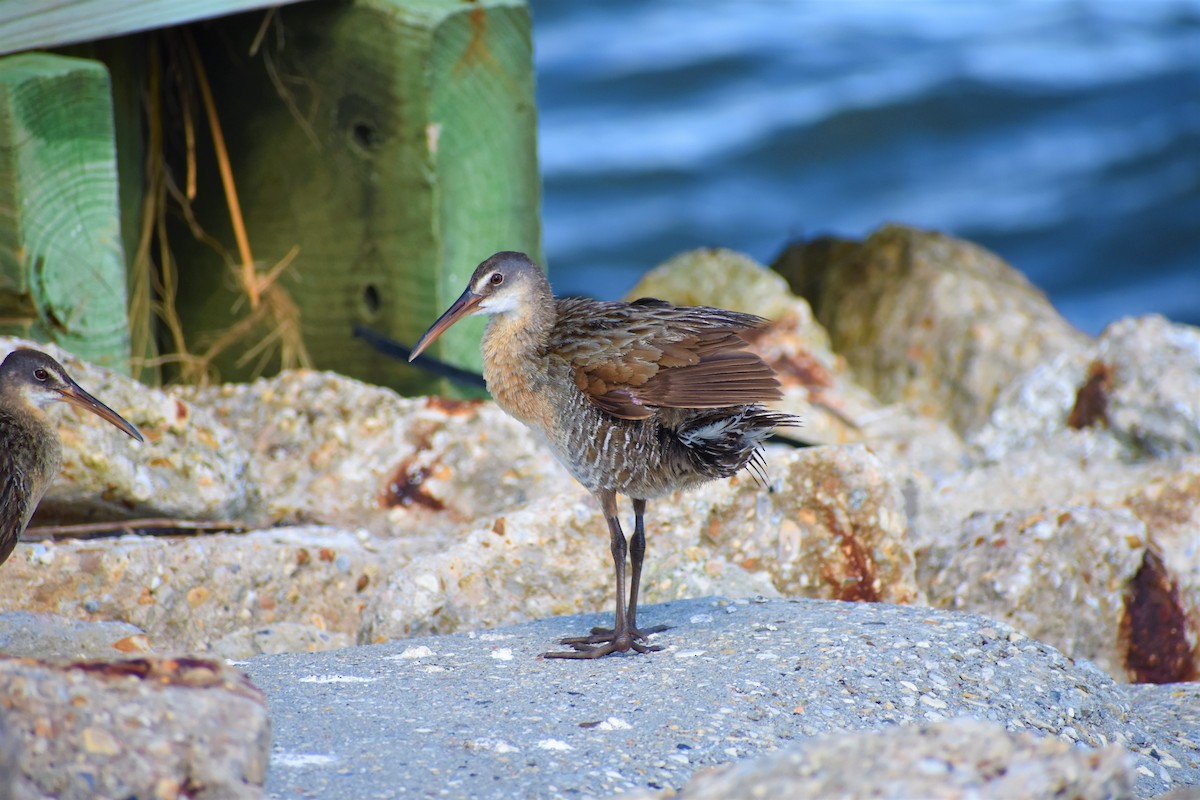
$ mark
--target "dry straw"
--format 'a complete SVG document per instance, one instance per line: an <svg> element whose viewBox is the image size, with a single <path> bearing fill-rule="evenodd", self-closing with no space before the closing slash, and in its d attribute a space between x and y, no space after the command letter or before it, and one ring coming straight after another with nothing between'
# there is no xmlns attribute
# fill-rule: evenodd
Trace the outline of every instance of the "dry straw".
<svg viewBox="0 0 1200 800"><path fill-rule="evenodd" d="M229 349L240 348L239 367L255 362L253 372L258 375L277 354L282 369L311 366L302 337L299 308L278 279L294 264L300 248L294 245L280 261L264 271L255 262L240 205L224 134L202 55L188 29L151 35L148 48L146 177L138 242L132 265L130 316L135 375L143 380L157 378L160 366L175 364L180 381L199 384L217 378L214 360ZM196 239L206 244L230 272L241 295L231 310L243 313L231 326L199 343L190 342L176 308L178 267L171 245L169 214L178 213ZM205 230L192 211L196 195L197 152L194 108L197 100L208 127L236 245L236 256ZM181 189L167 163L166 108L178 106L185 154L184 184ZM270 12L250 52L255 55L266 29L279 20ZM166 37L180 37L183 48L162 46ZM156 326L162 327L164 352L158 353ZM264 52L261 56L274 81L273 66ZM184 61L175 56L182 50L188 55Z"/></svg>

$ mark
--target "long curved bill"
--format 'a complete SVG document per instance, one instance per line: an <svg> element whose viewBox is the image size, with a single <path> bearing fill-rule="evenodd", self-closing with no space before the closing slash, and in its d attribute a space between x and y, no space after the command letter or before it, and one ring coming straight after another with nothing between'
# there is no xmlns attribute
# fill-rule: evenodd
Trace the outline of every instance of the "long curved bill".
<svg viewBox="0 0 1200 800"><path fill-rule="evenodd" d="M414 347L408 360L412 361L443 333L459 320L474 313L483 296L475 293L469 287L430 327L422 336Z"/></svg>
<svg viewBox="0 0 1200 800"><path fill-rule="evenodd" d="M91 412L105 420L140 442L145 440L138 429L110 408L71 381L67 388L58 390L63 400L73 405Z"/></svg>

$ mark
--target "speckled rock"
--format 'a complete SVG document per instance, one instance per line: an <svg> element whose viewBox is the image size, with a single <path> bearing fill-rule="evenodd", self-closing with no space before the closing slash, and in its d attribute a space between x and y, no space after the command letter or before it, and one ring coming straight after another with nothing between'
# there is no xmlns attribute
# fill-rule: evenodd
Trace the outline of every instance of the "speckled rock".
<svg viewBox="0 0 1200 800"><path fill-rule="evenodd" d="M568 482L569 491L520 503L504 513L462 523L449 510L410 509L405 525L382 534L310 526L180 538L124 537L108 540L21 544L5 567L6 581L0 583L0 605L76 618L122 620L145 630L157 651L213 653L238 659L290 644L310 650L431 631L448 632L520 621L547 614L606 608L611 604L611 565L605 526L595 501L581 488ZM648 518L649 553L642 586L649 601L722 592L741 595L780 594L906 602L920 601L901 494L875 457L862 447L803 449L773 448L768 460L772 484L764 488L745 475L651 503ZM455 447L464 452L485 446L460 435ZM310 626L304 629L278 627L282 622ZM391 520L398 511L376 511Z"/></svg>
<svg viewBox="0 0 1200 800"><path fill-rule="evenodd" d="M968 438L987 460L1000 461L1008 454L1034 447L1049 447L1084 454L1092 459L1162 457L1200 452L1200 329L1171 323L1157 315L1119 320L1106 328L1098 339L1066 351L1027 372L1001 393L989 420Z"/></svg>
<svg viewBox="0 0 1200 800"><path fill-rule="evenodd" d="M845 357L858 380L884 403L903 402L927 414L948 420L957 431L966 432L987 419L1000 391L1018 376L1059 353L1079 347L1088 338L1065 322L1044 296L1013 268L977 245L936 233L890 224L860 242L822 240L790 246L772 266L786 277L795 292L809 300L817 317L829 331L834 349Z"/></svg>
<svg viewBox="0 0 1200 800"><path fill-rule="evenodd" d="M520 508L472 527L453 537L439 552L420 556L391 575L383 589L371 595L364 612L360 642L377 642L429 632L444 633L507 624L541 616L610 608L612 600L612 568L604 519L593 499L581 489L572 494L558 496ZM690 517L691 527L652 518L647 525L648 550L642 584L645 598L688 596L729 589L741 595L774 595L778 592L761 566L753 570L715 557L700 545L700 515Z"/></svg>
<svg viewBox="0 0 1200 800"><path fill-rule="evenodd" d="M20 744L4 713L0 713L0 800L12 800L16 797L15 788L19 768Z"/></svg>
<svg viewBox="0 0 1200 800"><path fill-rule="evenodd" d="M872 453L861 445L802 451L773 463L771 492L761 492L751 480L729 481L689 500L686 494L674 509L699 512L700 525L688 524L686 518L669 518L672 528L699 528L701 543L709 546L715 555L751 570L765 570L781 595L908 603L924 600L915 580L913 554L909 547L903 497L895 480Z"/></svg>
<svg viewBox="0 0 1200 800"><path fill-rule="evenodd" d="M843 797L945 800L1070 797L1076 800L1114 800L1134 798L1132 767L1124 749L1112 746L1093 751L1076 748L1060 740L1010 732L999 724L966 718L908 728L822 737L718 770L698 774L677 793L661 794L686 800L747 800L770 797Z"/></svg>
<svg viewBox="0 0 1200 800"><path fill-rule="evenodd" d="M1154 543L1163 556L1166 566L1185 588L1196 591L1195 597L1200 598L1200 529L1200 456L1187 456L1158 462L1160 469L1145 475L1136 487L1124 495L1122 503L1144 522Z"/></svg>
<svg viewBox="0 0 1200 800"><path fill-rule="evenodd" d="M319 624L281 621L255 629L241 627L212 642L211 651L213 655L236 661L260 655L287 652L311 652L348 647L355 644L355 635L351 632L326 630L324 621L318 617Z"/></svg>
<svg viewBox="0 0 1200 800"><path fill-rule="evenodd" d="M969 468L936 482L931 488L910 496L910 543L919 557L918 583L946 602L948 588L959 583L974 588L954 601L958 607L999 615L1009 613L1023 616L1048 640L1061 644L1066 640L1049 632L1065 623L1061 605L1041 603L1034 595L1039 591L1061 592L1066 598L1097 552L1106 554L1106 565L1119 541L1108 523L1081 527L1073 537L1049 539L1044 556L1051 561L1042 569L1034 569L1046 583L1043 587L1028 586L1012 595L1001 593L987 600L987 582L1004 574L1010 566L989 557L987 546L969 546L971 530L1003 519L1013 523L1084 506L1111 520L1134 518L1141 531L1133 537L1146 543L1141 562L1121 570L1127 580L1117 583L1092 581L1084 595L1092 605L1079 611L1089 619L1100 606L1127 611L1130 639L1121 638L1119 659L1105 663L1127 663L1113 672L1114 677L1141 680L1187 680L1200 673L1200 569L1197 564L1196 521L1200 516L1200 458L1193 456L1126 462L1050 447L1009 454L1002 461ZM1128 672L1131 652L1142 650L1144 665ZM958 558L958 566L933 590L929 585ZM1022 607L1003 612L1000 607L1023 596ZM1009 546L1025 542L1024 537L1002 537ZM1017 547L1012 558L1023 560ZM1015 573L1007 576L1020 586Z"/></svg>
<svg viewBox="0 0 1200 800"><path fill-rule="evenodd" d="M1006 462L1010 454L1019 459L1030 451L1048 451L1083 461L1116 460L1125 455L1125 451L1104 425L1086 425L1076 428L1068 426L1067 422L1079 391L1084 384L1093 358L1087 345L1061 353L1038 365L1014 380L1001 391L988 420L970 433L966 439L973 448L976 462L985 464Z"/></svg>
<svg viewBox="0 0 1200 800"><path fill-rule="evenodd" d="M1089 658L1115 677L1124 675L1125 649L1120 637L1126 608L1125 590L1142 566L1147 546L1146 526L1128 510L1088 506L1077 506L1036 511L973 515L954 532L918 554L919 569L933 605L973 611L1005 621L1032 638L1051 644L1073 658Z"/></svg>
<svg viewBox="0 0 1200 800"><path fill-rule="evenodd" d="M1151 545L1153 556L1125 565L1122 580L1106 587L1093 583L1084 615L1090 618L1101 606L1108 609L1103 639L1113 641L1112 610L1121 609L1125 623L1116 653L1075 648L1052 604L1043 603L1032 586L1020 590L1020 604L1003 609L1018 596L1002 593L987 600L985 587L1007 569L1003 564L990 567L984 549L962 551L955 567L929 594L947 603L949 584L974 588L965 594L950 592L956 606L999 615L1075 654L1097 657L1115 676L1144 680L1187 680L1200 674L1200 549L1195 533L1200 522L1200 458L1194 453L1200 408L1200 331L1152 316L1115 322L1099 338L1068 349L1032 369L1002 391L987 422L969 433L962 467L929 480L919 471L913 475L909 497L912 543L919 553L945 552L970 538L972 514L1016 520L1056 509L1087 505L1117 516L1132 512L1147 533L1137 536ZM1110 528L1100 525L1078 531L1078 545L1062 543L1043 577L1046 590L1065 591L1088 563L1090 548L1111 554ZM927 586L950 561L935 559L922 568L922 584ZM1008 573L1008 582L1022 583L1016 574Z"/></svg>
<svg viewBox="0 0 1200 800"><path fill-rule="evenodd" d="M1120 507L1126 497L1146 486L1165 479L1179 469L1179 462L1166 460L1130 463L1101 457L1089 458L1086 454L1049 445L1045 448L1032 448L995 462L967 464L956 472L946 474L910 499L913 542L919 548L934 543L941 536L954 531L973 514L1033 511L1043 508L1088 505Z"/></svg>
<svg viewBox="0 0 1200 800"><path fill-rule="evenodd" d="M0 614L0 654L5 656L47 659L102 659L150 653L152 647L148 636L136 626L121 622L69 619L52 614L10 611Z"/></svg>
<svg viewBox="0 0 1200 800"><path fill-rule="evenodd" d="M253 457L271 520L278 522L315 522L371 529L375 534L430 538L461 527L463 523L536 497L558 493L573 485L524 427L490 403L435 398L402 398L394 392L327 372L293 371L255 382L179 391L198 405L206 406L236 434L240 448Z"/></svg>
<svg viewBox="0 0 1200 800"><path fill-rule="evenodd" d="M1111 374L1111 389L1107 405L1107 420L1116 436L1142 454L1161 456L1182 453L1200 453L1200 328L1170 323L1159 315L1119 320L1106 328L1100 337L1096 361Z"/></svg>
<svg viewBox="0 0 1200 800"><path fill-rule="evenodd" d="M649 503L647 515L647 555L642 584L647 602L732 590L740 594L788 595L897 602L921 601L912 553L907 544L903 500L895 483L880 468L880 462L861 446L797 451L774 449L769 458L770 492L745 475ZM361 641L374 641L429 632L445 632L514 622L548 612L558 614L610 607L612 570L604 520L589 495L581 490L539 501L468 528L435 553L420 557L390 577L386 587L369 599Z"/></svg>
<svg viewBox="0 0 1200 800"><path fill-rule="evenodd" d="M226 519L252 516L259 500L247 453L238 446L229 431L206 409L195 407L164 391L146 387L128 378L82 361L54 346L0 336L0 359L19 346L43 349L61 362L76 382L138 427L147 441L138 443L92 415L56 402L47 410L58 423L63 446L63 465L31 525L99 519L122 519L134 516L174 516L192 519Z"/></svg>
<svg viewBox="0 0 1200 800"><path fill-rule="evenodd" d="M98 798L136 798L215 800L249 800L262 797L270 746L270 729L263 697L242 674L213 661L146 659L52 663L29 659L0 658L0 690L5 720L20 750L14 784L16 798L55 798L59 800L94 800Z"/></svg>
<svg viewBox="0 0 1200 800"><path fill-rule="evenodd" d="M249 642L279 640L279 635L256 636L255 631L282 622L297 622L331 634L328 646L338 646L357 634L367 590L382 583L390 569L397 569L406 556L390 543L372 541L367 533L315 527L301 527L175 539L128 536L110 540L74 541L19 546L4 567L4 580L0 582L0 607L58 614L70 618L90 620L121 620L145 631L157 652L209 653L220 644L220 656L245 657L260 651ZM304 638L304 649L322 644L319 637Z"/></svg>

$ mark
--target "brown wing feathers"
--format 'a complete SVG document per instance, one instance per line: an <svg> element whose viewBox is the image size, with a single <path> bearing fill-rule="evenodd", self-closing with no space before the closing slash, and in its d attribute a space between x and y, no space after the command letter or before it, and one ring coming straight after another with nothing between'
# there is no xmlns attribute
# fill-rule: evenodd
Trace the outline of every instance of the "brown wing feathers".
<svg viewBox="0 0 1200 800"><path fill-rule="evenodd" d="M625 304L575 301L579 304L560 310L559 324L571 326L572 318L579 328L603 331L603 335L585 338L592 344L603 342L602 347L560 345L574 365L576 385L603 411L626 419L643 419L651 415L652 407L715 408L780 399L781 393L773 370L747 347L741 331L764 324L761 318L720 309L676 307L661 302Z"/></svg>
<svg viewBox="0 0 1200 800"><path fill-rule="evenodd" d="M736 350L715 353L704 358L694 366L662 370L635 393L646 404L656 406L705 408L731 406L779 399L782 395L774 371L756 355L748 351Z"/></svg>

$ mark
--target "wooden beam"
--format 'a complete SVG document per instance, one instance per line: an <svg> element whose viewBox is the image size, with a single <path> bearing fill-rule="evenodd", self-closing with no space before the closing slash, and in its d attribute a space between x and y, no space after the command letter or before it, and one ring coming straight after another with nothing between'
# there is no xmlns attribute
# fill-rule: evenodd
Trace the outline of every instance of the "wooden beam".
<svg viewBox="0 0 1200 800"><path fill-rule="evenodd" d="M125 263L120 238L116 162L109 77L103 65L93 61L32 52L0 59L0 332L54 342L84 358L128 373L129 359Z"/></svg>
<svg viewBox="0 0 1200 800"><path fill-rule="evenodd" d="M135 3L128 0L4 0L0 5L0 55L38 48L53 48L159 28L266 7L283 5L297 0L139 0Z"/></svg>
<svg viewBox="0 0 1200 800"><path fill-rule="evenodd" d="M384 357L350 335L356 322L410 344L460 292L476 263L499 249L521 249L540 259L539 188L529 12L522 0L357 0L347 3L309 3L280 9L265 28L263 14L245 15L197 30L197 39L220 117L251 250L261 275L299 248L281 280L298 307L305 344L314 365L412 393L436 387L424 373ZM181 230L171 238L180 264L180 314L189 333L212 340L245 313L229 264ZM211 158L212 142L200 138L196 219L232 255L238 254L223 190ZM437 354L460 366L479 369L479 323L456 326L438 342ZM248 344L217 361L222 379L246 379L254 365L236 363Z"/></svg>

